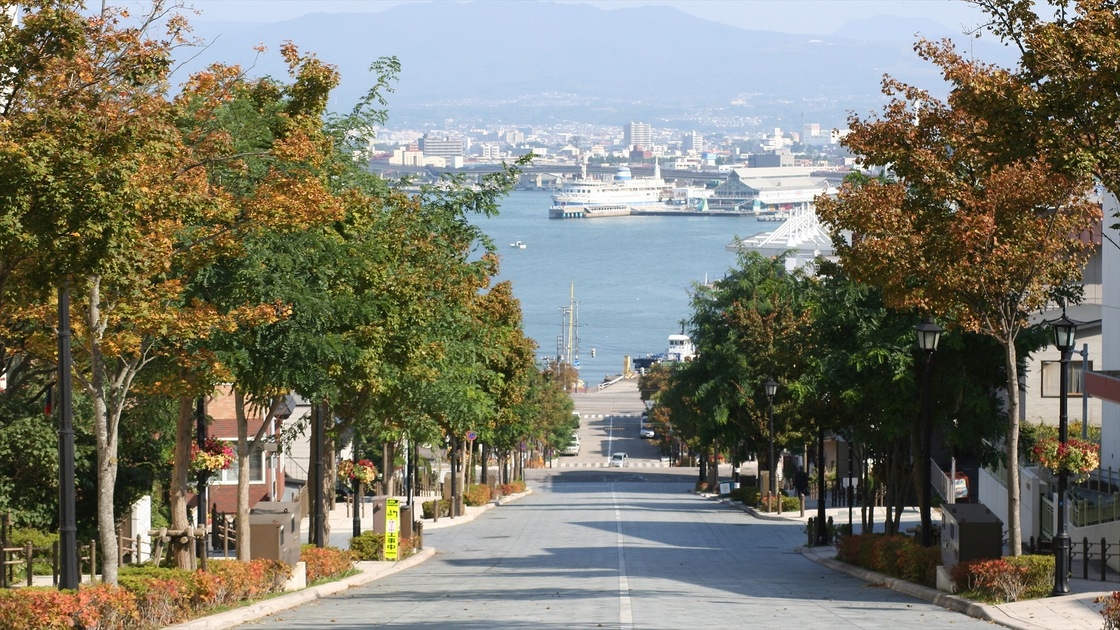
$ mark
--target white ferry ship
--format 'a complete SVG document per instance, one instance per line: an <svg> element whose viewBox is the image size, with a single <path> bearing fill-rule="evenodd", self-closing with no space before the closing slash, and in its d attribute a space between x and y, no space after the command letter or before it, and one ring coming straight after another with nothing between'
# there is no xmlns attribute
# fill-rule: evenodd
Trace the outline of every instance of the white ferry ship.
<svg viewBox="0 0 1120 630"><path fill-rule="evenodd" d="M662 179L659 165L655 164L654 176L649 178L634 178L626 165L620 166L611 181L598 180L587 177L585 166L580 178L565 184L552 196L553 204L549 212L549 218L587 218L630 215L632 209L663 207L673 196L673 188Z"/></svg>

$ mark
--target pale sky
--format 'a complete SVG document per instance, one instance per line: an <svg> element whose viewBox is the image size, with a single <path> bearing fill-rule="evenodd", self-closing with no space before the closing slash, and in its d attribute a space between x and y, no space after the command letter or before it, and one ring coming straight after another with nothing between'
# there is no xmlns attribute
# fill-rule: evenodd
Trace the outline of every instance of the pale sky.
<svg viewBox="0 0 1120 630"><path fill-rule="evenodd" d="M982 12L964 0L585 0L585 2L605 9L655 5L668 5L702 18L744 28L779 32L829 34L848 20L879 15L931 18L956 31L974 27L982 21ZM220 21L272 22L290 19L310 13L380 12L399 4L428 0L187 0L203 13L196 19ZM437 2L449 2L457 0L429 0ZM481 3L493 0L473 0Z"/></svg>

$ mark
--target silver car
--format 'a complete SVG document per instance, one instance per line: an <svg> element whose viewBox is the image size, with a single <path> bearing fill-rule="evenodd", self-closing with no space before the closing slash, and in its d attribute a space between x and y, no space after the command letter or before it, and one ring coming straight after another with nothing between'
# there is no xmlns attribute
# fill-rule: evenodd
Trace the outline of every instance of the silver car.
<svg viewBox="0 0 1120 630"><path fill-rule="evenodd" d="M623 467L627 466L628 462L628 457L626 453L622 452L617 452L612 454L609 461L609 467Z"/></svg>

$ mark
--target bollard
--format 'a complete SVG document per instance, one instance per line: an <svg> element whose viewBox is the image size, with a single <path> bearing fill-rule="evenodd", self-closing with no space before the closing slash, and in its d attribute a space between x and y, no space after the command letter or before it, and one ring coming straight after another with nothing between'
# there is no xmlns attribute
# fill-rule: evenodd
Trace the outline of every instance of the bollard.
<svg viewBox="0 0 1120 630"><path fill-rule="evenodd" d="M808 535L808 546L813 546L816 539L815 535L816 531L815 526L815 517L809 517L807 523L807 527L806 531Z"/></svg>
<svg viewBox="0 0 1120 630"><path fill-rule="evenodd" d="M832 516L827 517L827 529L825 530L827 535L827 540L829 544L833 544L835 541L835 527Z"/></svg>
<svg viewBox="0 0 1120 630"><path fill-rule="evenodd" d="M414 549L419 550L423 549L423 521L419 519L414 522Z"/></svg>
<svg viewBox="0 0 1120 630"><path fill-rule="evenodd" d="M805 494L799 494L800 508L800 517L804 518L805 514Z"/></svg>

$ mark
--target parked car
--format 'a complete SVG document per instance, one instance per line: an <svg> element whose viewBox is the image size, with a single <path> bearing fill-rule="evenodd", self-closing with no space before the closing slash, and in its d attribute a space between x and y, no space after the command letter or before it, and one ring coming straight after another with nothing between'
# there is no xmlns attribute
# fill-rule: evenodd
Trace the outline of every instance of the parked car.
<svg viewBox="0 0 1120 630"><path fill-rule="evenodd" d="M622 452L615 452L611 457L609 461L609 467L626 467L628 463L628 457L626 453Z"/></svg>
<svg viewBox="0 0 1120 630"><path fill-rule="evenodd" d="M642 426L640 430L640 434L642 438L654 438L655 434L654 430L650 427L646 426Z"/></svg>
<svg viewBox="0 0 1120 630"><path fill-rule="evenodd" d="M571 442L567 446L562 449L561 454L564 455L578 455L580 451L580 441L577 435L573 434Z"/></svg>

